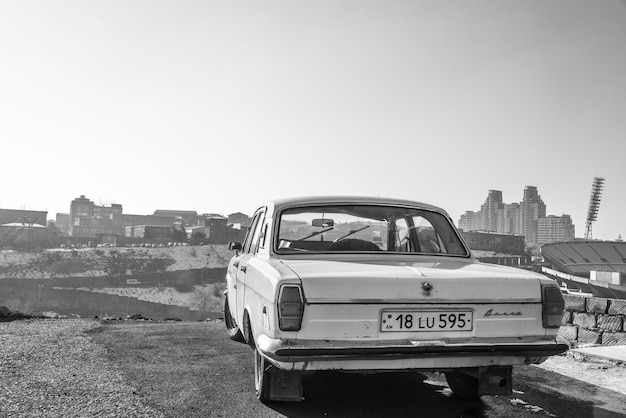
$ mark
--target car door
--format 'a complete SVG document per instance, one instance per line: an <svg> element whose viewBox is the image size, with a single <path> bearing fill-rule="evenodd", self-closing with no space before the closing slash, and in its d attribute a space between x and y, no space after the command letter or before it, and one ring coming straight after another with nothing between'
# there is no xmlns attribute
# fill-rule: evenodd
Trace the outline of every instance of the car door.
<svg viewBox="0 0 626 418"><path fill-rule="evenodd" d="M233 266L237 268L235 276L236 298L236 308L238 324L242 324L244 306L245 308L246 279L248 264L251 258L255 255L258 241L265 213L264 207L257 210L253 218L250 228L247 233L242 247L242 251L238 259L236 260Z"/></svg>

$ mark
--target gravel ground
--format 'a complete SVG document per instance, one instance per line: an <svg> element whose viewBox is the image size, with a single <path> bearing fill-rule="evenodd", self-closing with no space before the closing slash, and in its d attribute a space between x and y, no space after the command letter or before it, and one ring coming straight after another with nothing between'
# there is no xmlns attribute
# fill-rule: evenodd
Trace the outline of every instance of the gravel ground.
<svg viewBox="0 0 626 418"><path fill-rule="evenodd" d="M0 417L120 417L161 417L161 413L147 406L133 388L124 379L120 370L106 359L104 349L91 341L83 332L99 325L98 321L83 319L61 320L26 320L0 323Z"/></svg>
<svg viewBox="0 0 626 418"><path fill-rule="evenodd" d="M179 332L170 334L165 324L130 323L109 325L105 334L84 334L100 326L100 322L92 319L31 319L0 323L0 417L116 417L213 416L304 416L300 404L268 407L259 403L252 392L252 363L246 346L232 342L226 337L213 341L218 324L185 323L176 325ZM518 384L528 383L526 390L533 392L535 387L553 387L580 382L579 393L568 386L565 392L568 396L593 390L576 408L606 402L615 402L615 391L626 395L626 366L599 361L581 360L570 355L554 356L541 365L518 368L516 377ZM346 412L345 401L342 394L329 406L327 396L334 396L334 391L322 392L328 382L311 386L312 394L307 405L308 416L321 416L330 411ZM423 394L421 398L405 398L402 391L398 408L403 411L411 410L422 402L435 399L434 408L449 407L451 411L464 410L468 406L457 400L440 404L436 392ZM497 397L486 397L485 411L470 416L506 416L496 413L502 405ZM560 385L552 380L560 380L556 374L573 377ZM380 410L379 399L369 394L374 402L371 406ZM180 365L180 352L191 357ZM533 371L540 369L554 372L546 376ZM237 374L224 379L224 373L229 370ZM169 343L156 351L164 337ZM234 351L224 358L224 353L234 347ZM161 373L166 369L169 377L165 379ZM373 390L366 385L359 390ZM179 380L185 374L185 384ZM359 384L357 379L348 385ZM220 323L219 334L224 334ZM232 403L233 395L239 399ZM608 389L599 392L598 387ZM551 406L563 410L562 406Z"/></svg>

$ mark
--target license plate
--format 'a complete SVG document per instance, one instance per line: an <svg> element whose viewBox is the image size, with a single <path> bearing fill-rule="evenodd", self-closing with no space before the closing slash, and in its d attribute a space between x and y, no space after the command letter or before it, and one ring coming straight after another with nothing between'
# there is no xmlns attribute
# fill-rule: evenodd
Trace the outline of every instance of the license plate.
<svg viewBox="0 0 626 418"><path fill-rule="evenodd" d="M381 311L380 330L384 332L430 331L469 331L473 329L473 316L472 311L415 311L408 310L404 311Z"/></svg>

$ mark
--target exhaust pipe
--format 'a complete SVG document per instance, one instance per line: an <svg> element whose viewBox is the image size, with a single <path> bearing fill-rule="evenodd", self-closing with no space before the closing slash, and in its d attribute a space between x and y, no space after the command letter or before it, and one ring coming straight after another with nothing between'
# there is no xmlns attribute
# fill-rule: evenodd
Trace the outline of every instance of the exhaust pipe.
<svg viewBox="0 0 626 418"><path fill-rule="evenodd" d="M506 387L507 383L507 379L500 376L498 376L490 375L488 378L489 384L498 387L503 388L501 387Z"/></svg>
<svg viewBox="0 0 626 418"><path fill-rule="evenodd" d="M512 392L512 366L495 366L491 367L480 367L478 370L478 389L479 395L510 395Z"/></svg>

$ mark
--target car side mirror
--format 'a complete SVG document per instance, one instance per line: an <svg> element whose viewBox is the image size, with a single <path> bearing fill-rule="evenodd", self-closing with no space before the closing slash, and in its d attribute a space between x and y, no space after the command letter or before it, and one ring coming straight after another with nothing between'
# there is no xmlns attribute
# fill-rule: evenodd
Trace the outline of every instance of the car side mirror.
<svg viewBox="0 0 626 418"><path fill-rule="evenodd" d="M229 250L234 251L241 251L242 249L242 243L240 242L234 241L230 241L228 245Z"/></svg>

